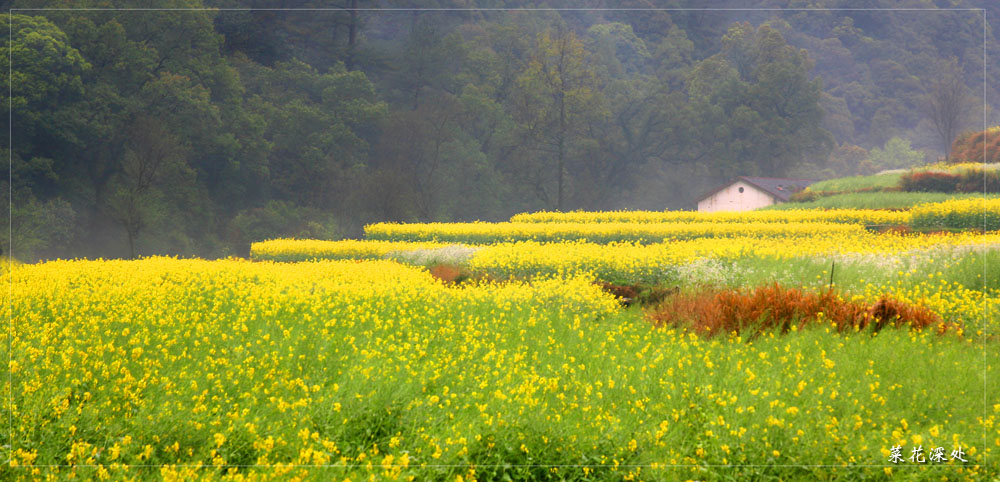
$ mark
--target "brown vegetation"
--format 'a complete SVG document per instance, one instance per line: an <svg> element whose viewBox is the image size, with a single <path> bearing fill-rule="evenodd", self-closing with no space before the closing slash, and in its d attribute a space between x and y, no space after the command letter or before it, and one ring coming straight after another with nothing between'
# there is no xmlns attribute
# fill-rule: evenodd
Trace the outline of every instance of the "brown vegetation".
<svg viewBox="0 0 1000 482"><path fill-rule="evenodd" d="M468 274L464 272L461 268L452 265L440 264L431 266L428 268L432 276L445 282L452 284L459 283L469 278Z"/></svg>
<svg viewBox="0 0 1000 482"><path fill-rule="evenodd" d="M615 296L623 306L630 306L636 303L644 306L655 305L665 300L668 296L677 290L663 287L641 284L617 284L605 282L598 282L597 285L607 292Z"/></svg>
<svg viewBox="0 0 1000 482"><path fill-rule="evenodd" d="M929 171L921 172L909 172L900 177L900 186L903 191L910 192L944 192L949 193L956 192L957 186L960 180L959 175L950 173Z"/></svg>
<svg viewBox="0 0 1000 482"><path fill-rule="evenodd" d="M909 326L915 330L935 326L940 334L952 326L944 323L938 315L923 307L909 305L887 297L870 306L864 303L843 300L831 290L815 293L773 284L759 287L753 290L714 290L674 295L647 313L647 319L657 327L670 326L689 329L707 336L736 332L751 339L766 331L778 329L783 334L794 326L797 330L814 323L833 323L838 331L870 329L875 333L887 326Z"/></svg>
<svg viewBox="0 0 1000 482"><path fill-rule="evenodd" d="M855 193L891 192L900 191L899 187L890 186L888 187L866 187L849 190L839 191L815 191L808 188L793 194L789 199L790 202L800 202L802 203L815 201L821 198L840 194Z"/></svg>
<svg viewBox="0 0 1000 482"><path fill-rule="evenodd" d="M1000 192L1000 173L994 170L968 169L957 173L929 172L911 172L903 175L900 179L900 187L903 191L912 192L942 192L951 193L955 192L972 193L978 192L993 193Z"/></svg>
<svg viewBox="0 0 1000 482"><path fill-rule="evenodd" d="M879 228L879 232L882 233L905 234L909 234L913 232L913 230L910 226L906 225L889 225L887 226L882 226Z"/></svg>
<svg viewBox="0 0 1000 482"><path fill-rule="evenodd" d="M966 162L980 162L991 163L1000 162L1000 129L996 128L992 128L985 131L973 132L968 133L958 136L952 145L951 152L950 161L955 163Z"/></svg>

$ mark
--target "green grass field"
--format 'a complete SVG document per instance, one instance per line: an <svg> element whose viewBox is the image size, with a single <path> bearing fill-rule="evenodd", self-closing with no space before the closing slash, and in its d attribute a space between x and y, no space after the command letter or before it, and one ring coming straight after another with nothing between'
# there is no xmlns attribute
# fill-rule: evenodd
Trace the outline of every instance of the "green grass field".
<svg viewBox="0 0 1000 482"><path fill-rule="evenodd" d="M1000 197L998 194L956 193L900 192L867 192L863 193L852 193L838 194L822 197L812 201L799 203L789 202L762 208L766 210L813 209L884 209L905 210L922 203L940 202L953 199L971 199L980 198L995 199Z"/></svg>
<svg viewBox="0 0 1000 482"><path fill-rule="evenodd" d="M877 190L887 188L896 187L903 173L888 173L868 176L856 176L826 180L817 182L809 186L809 190L817 192L829 192L846 193L864 189L869 190Z"/></svg>

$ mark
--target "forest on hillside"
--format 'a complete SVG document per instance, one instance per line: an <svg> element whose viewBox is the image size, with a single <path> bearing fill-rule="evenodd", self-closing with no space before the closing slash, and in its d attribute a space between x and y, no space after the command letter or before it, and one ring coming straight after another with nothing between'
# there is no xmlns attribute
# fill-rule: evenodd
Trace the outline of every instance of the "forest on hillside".
<svg viewBox="0 0 1000 482"><path fill-rule="evenodd" d="M948 157L955 137L999 122L988 101L997 97L995 78L1000 74L995 35L984 19L1000 19L1000 3L965 0L872 1L859 11L847 0L728 1L703 11L682 0L594 2L591 9L558 9L560 2L505 0L482 4L460 0L416 2L286 0L174 0L161 2L162 10L125 10L132 2L103 0L0 1L12 32L1 40L11 63L0 70L8 84L10 178L0 182L10 195L11 231L0 234L5 251L24 261L60 257L123 257L157 254L212 256L247 255L250 242L277 237L343 238L356 236L371 222L505 220L515 213L541 210L690 209L704 191L738 175L824 179L910 166Z"/></svg>

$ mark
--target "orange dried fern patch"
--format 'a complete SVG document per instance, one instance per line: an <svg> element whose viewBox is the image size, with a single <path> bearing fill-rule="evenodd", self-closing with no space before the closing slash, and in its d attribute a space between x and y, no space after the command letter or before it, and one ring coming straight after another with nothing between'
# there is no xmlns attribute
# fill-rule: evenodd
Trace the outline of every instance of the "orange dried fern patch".
<svg viewBox="0 0 1000 482"><path fill-rule="evenodd" d="M924 307L909 305L885 296L873 305L843 300L831 290L815 293L773 284L747 290L708 291L680 294L671 297L647 313L647 319L657 327L670 326L689 329L707 336L735 332L753 338L767 331L777 330L784 333L795 327L800 329L809 324L818 322L833 323L839 331L870 329L876 332L887 326L908 326L917 330L936 325L940 334L952 325L945 324L940 317Z"/></svg>

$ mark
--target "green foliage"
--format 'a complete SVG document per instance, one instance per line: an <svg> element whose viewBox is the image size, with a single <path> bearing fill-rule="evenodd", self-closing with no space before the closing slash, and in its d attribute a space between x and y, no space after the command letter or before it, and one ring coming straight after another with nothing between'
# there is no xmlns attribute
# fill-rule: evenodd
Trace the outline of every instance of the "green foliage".
<svg viewBox="0 0 1000 482"><path fill-rule="evenodd" d="M911 148L909 140L903 139L898 137L894 137L885 143L884 148L873 148L870 152L870 159L874 167L880 170L910 168L922 164L924 160L924 154Z"/></svg>
<svg viewBox="0 0 1000 482"><path fill-rule="evenodd" d="M722 52L696 64L687 80L699 126L715 126L702 129L701 149L709 152L720 180L738 175L757 174L768 176L783 176L806 155L825 155L833 146L832 135L821 126L823 113L820 107L821 85L818 80L810 80L809 75L813 62L806 53L788 45L780 32L766 25L755 29L748 23L734 25L722 39Z"/></svg>
<svg viewBox="0 0 1000 482"><path fill-rule="evenodd" d="M293 202L301 206L331 209L339 199L337 192L348 187L352 170L366 162L370 139L360 133L372 131L385 114L387 106L376 99L374 88L362 72L347 72L343 65L338 65L322 75L305 63L293 61L270 68L250 63L240 64L241 72L253 83L250 92L261 97L251 108L270 121L262 134L270 147L268 169L273 197Z"/></svg>
<svg viewBox="0 0 1000 482"><path fill-rule="evenodd" d="M634 33L630 25L616 22L610 23L596 24L588 29L587 47L608 70L606 75L617 77L637 74L643 69L644 65L651 57L645 42Z"/></svg>
<svg viewBox="0 0 1000 482"><path fill-rule="evenodd" d="M15 189L26 187L43 191L48 197L55 193L61 177L66 177L66 155L81 144L79 133L76 107L81 101L85 92L84 78L93 68L72 43L70 37L56 25L43 17L15 14L4 15L0 19L11 26L11 33L0 41L8 55L3 56L0 75L4 84L10 84L10 96L5 96L1 106L10 113L10 124L12 163L11 167ZM2 125L7 126L6 116Z"/></svg>
<svg viewBox="0 0 1000 482"><path fill-rule="evenodd" d="M561 210L566 206L571 188L570 159L585 157L595 149L586 127L601 122L601 118L607 114L605 100L599 88L597 75L581 40L564 25L559 24L537 35L525 68L518 77L513 114L515 120L521 124L519 135L521 142L528 147L521 171L533 173L527 180L536 187L536 197L551 208Z"/></svg>
<svg viewBox="0 0 1000 482"><path fill-rule="evenodd" d="M71 44L67 35L57 26L43 17L14 14L3 14L0 18L4 24L10 24L10 38L5 37L0 42L9 53L0 66L5 78L11 69L11 77L3 79L11 82L11 96L4 99L4 108L12 110L21 120L33 126L44 121L43 113L58 106L59 102L71 99L83 92L82 76L91 66Z"/></svg>
<svg viewBox="0 0 1000 482"><path fill-rule="evenodd" d="M745 24L746 16L706 16L696 12L593 11L585 17L565 12L498 11L473 15L445 12L214 10L210 7L270 7L262 0L173 0L164 11L106 10L131 6L124 2L55 0L47 6L67 8L4 16L13 28L9 37L12 80L12 187L42 204L67 202L74 213L66 254L111 257L157 252L221 254L244 251L245 240L232 237L228 226L238 214L274 201L329 214L350 235L371 221L502 220L517 212L545 209L689 208L698 194L738 174L825 178L911 165L919 153L937 149L935 127L925 111L924 87L933 87L941 58L972 59L965 49L983 34L957 10L907 19L894 12L823 11L767 11ZM136 132L154 118L156 133L173 152L169 168L140 188L129 172L143 146L157 145ZM952 65L958 83L978 77L982 67L969 60ZM994 142L986 134L963 136L962 156ZM14 1L12 8L37 7L29 1Z"/></svg>
<svg viewBox="0 0 1000 482"><path fill-rule="evenodd" d="M0 244L4 255L13 257L23 262L31 262L41 259L50 259L70 256L72 252L68 248L68 244L75 234L77 214L70 203L59 197L42 202L22 188L13 197L13 204L8 205L8 196L2 196L0 207L5 222L9 211L11 216L10 223L12 238L8 235L6 224L0 231Z"/></svg>
<svg viewBox="0 0 1000 482"><path fill-rule="evenodd" d="M241 255L248 255L251 242L262 240L282 238L337 239L344 236L344 232L337 219L330 214L321 210L301 207L289 202L273 200L262 207L243 210L236 214L228 224L226 236L228 240Z"/></svg>
<svg viewBox="0 0 1000 482"><path fill-rule="evenodd" d="M635 456L617 459L616 448L607 443L596 446L579 446L572 438L561 435L546 424L541 424L537 427L518 424L509 428L481 435L467 456L469 465L475 467L477 480L494 481L530 480L535 481L568 481L615 480L615 474L611 467L601 463L610 457L622 463L630 463ZM584 465L595 465L585 469Z"/></svg>

